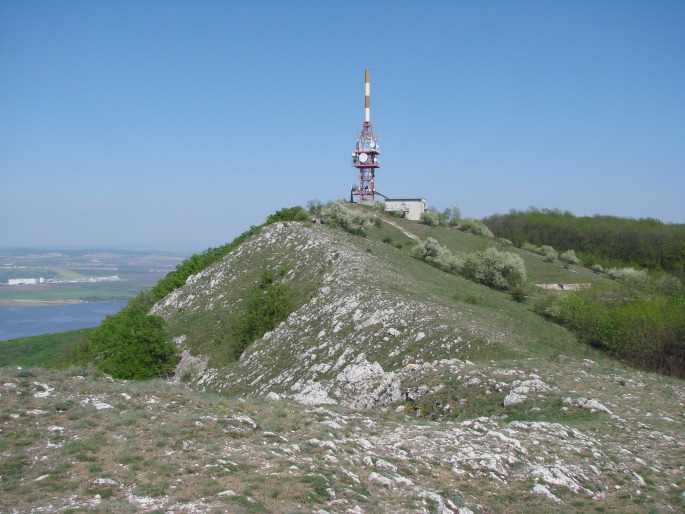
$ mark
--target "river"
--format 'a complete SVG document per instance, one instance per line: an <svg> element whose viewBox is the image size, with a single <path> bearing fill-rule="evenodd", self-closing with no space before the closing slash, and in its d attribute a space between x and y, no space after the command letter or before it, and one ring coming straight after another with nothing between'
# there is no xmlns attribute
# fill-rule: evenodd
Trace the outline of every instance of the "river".
<svg viewBox="0 0 685 514"><path fill-rule="evenodd" d="M127 301L110 301L108 302L95 302L60 305L24 307L20 306L0 306L0 341L5 340L93 327L97 326L105 317L120 311Z"/></svg>

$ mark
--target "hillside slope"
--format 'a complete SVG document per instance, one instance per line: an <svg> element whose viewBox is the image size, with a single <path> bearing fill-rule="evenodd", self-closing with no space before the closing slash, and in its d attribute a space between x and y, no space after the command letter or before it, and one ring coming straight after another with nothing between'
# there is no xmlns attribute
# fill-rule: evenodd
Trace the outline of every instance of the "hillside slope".
<svg viewBox="0 0 685 514"><path fill-rule="evenodd" d="M260 269L288 269L283 281L297 286L318 284L310 299L271 332L252 344L238 362L216 368L212 366L193 379L202 387L234 393L242 391L259 395L271 393L292 396L304 402L335 403L368 408L386 406L403 398L403 381L409 378L407 366L428 362L547 357L561 353L579 355L584 351L566 331L544 320L502 294L433 268L392 247L319 225L309 226L298 223L280 223L268 226L221 261L188 280L187 284L157 304L151 311L166 318L173 333L194 356L216 356L222 346L222 331L239 309L242 296L253 286ZM461 291L487 295L488 305L475 306L455 299Z"/></svg>
<svg viewBox="0 0 685 514"><path fill-rule="evenodd" d="M106 512L206 512L399 513L676 512L685 508L685 385L680 380L633 370L577 343L572 334L534 314L529 306L512 301L508 295L443 272L411 257L408 245L383 243L389 239L400 242L408 237L389 226L375 227L366 239L320 225L276 223L266 227L157 304L152 312L164 316L184 356L172 384L159 380L143 383L118 381L93 370L52 371L0 368L0 511L11 513L86 510ZM250 346L236 363L226 358L225 341L248 296L267 269L298 296L295 309L289 317ZM444 244L479 246L479 240L453 233L443 233ZM565 271L540 262L540 273L561 276Z"/></svg>

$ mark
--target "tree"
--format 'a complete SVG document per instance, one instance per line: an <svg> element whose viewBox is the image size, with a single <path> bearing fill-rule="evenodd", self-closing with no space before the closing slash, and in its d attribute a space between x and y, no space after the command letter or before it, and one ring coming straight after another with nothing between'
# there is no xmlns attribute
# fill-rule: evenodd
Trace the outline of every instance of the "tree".
<svg viewBox="0 0 685 514"><path fill-rule="evenodd" d="M149 300L143 293L131 300L127 306L115 315L107 316L103 322L93 333L89 342L89 350L94 357L98 369L116 378L142 380L166 376L173 372L178 361L178 351L166 330L164 319L158 316L148 316Z"/></svg>

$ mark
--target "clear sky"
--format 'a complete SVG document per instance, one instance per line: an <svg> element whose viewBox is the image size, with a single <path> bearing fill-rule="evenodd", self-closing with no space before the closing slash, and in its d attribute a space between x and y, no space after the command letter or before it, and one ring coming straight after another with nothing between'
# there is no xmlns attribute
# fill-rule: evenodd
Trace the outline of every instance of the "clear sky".
<svg viewBox="0 0 685 514"><path fill-rule="evenodd" d="M364 1L66 1L0 0L0 246L177 246L199 250L224 243L281 207L347 197L358 177L350 157L364 118L364 68L371 69L371 119L382 151L376 189L391 197L424 197L437 209L457 205L465 216L478 217L531 207L567 209L577 215L607 214L685 223L685 1Z"/></svg>

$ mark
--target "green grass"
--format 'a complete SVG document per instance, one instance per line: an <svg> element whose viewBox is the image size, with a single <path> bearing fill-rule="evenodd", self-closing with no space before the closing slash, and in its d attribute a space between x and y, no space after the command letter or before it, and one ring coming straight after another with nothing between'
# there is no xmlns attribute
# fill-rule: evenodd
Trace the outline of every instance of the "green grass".
<svg viewBox="0 0 685 514"><path fill-rule="evenodd" d="M401 251L390 245L381 243L372 245L372 251L384 264L385 268L391 270L389 282L379 285L398 295L435 303L467 313L480 320L486 320L490 330L504 333L504 345L480 345L477 340L468 359L481 361L530 357L548 357L560 354L583 356L588 350L568 331L534 313L530 303L518 303L512 300L510 295L435 268L410 256L411 248L406 245ZM440 237L442 243L450 247L452 251L475 251L493 242L488 239L446 228L433 228L414 222L393 218L393 222L398 221L408 230L424 237ZM368 230L368 238L351 238L352 242L360 248L370 247L369 240L376 241L388 237L397 240L405 236L394 227L384 224L381 229L374 227ZM536 266L552 269L546 276L542 272L534 273L533 278L555 276L557 265L542 262L542 258L527 252L521 252L529 255L523 256ZM579 274L581 281L585 281L585 274ZM597 276L588 270L587 275Z"/></svg>
<svg viewBox="0 0 685 514"><path fill-rule="evenodd" d="M528 275L528 281L532 283L591 283L606 282L606 279L586 268L575 266L571 266L567 269L563 267L559 261L552 263L543 262L543 256L499 243L495 240L462 232L453 228L441 227L431 227L419 222L389 217L387 214L379 213L382 219L390 219L405 229L424 240L428 237L433 238L453 252L464 252L468 253L480 251L495 245L499 249L518 253L524 260ZM389 225L384 223L380 229L374 227L368 231L368 238L380 241L384 237L389 237L394 240L409 240L404 234Z"/></svg>
<svg viewBox="0 0 685 514"><path fill-rule="evenodd" d="M0 342L0 367L5 366L39 367L44 368L56 368L63 367L62 358L75 348L80 339L94 329L81 329L66 332L9 340Z"/></svg>

